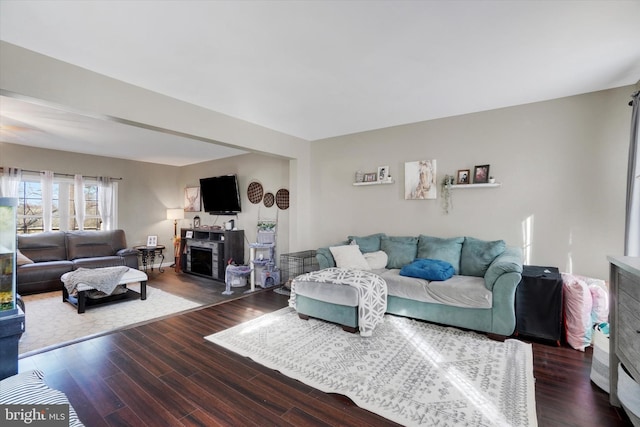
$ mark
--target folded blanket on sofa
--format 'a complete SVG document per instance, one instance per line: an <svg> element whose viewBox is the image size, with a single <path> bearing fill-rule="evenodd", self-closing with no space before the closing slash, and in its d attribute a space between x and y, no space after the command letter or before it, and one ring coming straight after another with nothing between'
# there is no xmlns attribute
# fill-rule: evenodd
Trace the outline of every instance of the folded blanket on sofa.
<svg viewBox="0 0 640 427"><path fill-rule="evenodd" d="M112 293L119 283L123 276L129 269L129 267L123 266L118 266L114 267L107 267L91 269L84 268L80 268L66 274L63 282L70 295L79 284L85 284L108 295Z"/></svg>
<svg viewBox="0 0 640 427"><path fill-rule="evenodd" d="M433 259L416 259L411 263L406 265L401 269L399 274L403 276L419 278L432 281L443 281L449 279L454 275L455 271L454 267L449 262Z"/></svg>

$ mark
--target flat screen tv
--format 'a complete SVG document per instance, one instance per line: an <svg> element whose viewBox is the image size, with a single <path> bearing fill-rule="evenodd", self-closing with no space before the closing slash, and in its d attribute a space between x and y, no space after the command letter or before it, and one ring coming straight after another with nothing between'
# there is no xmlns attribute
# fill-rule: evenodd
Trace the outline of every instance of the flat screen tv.
<svg viewBox="0 0 640 427"><path fill-rule="evenodd" d="M240 194L238 186L238 181L236 175L225 175L221 176L200 179L200 184L204 211L214 215L235 215L241 211L241 203Z"/></svg>

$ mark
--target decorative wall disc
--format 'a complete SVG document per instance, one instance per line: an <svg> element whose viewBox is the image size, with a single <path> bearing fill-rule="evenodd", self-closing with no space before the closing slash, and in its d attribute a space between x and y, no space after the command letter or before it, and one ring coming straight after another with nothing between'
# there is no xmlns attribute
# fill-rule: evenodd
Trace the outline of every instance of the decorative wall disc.
<svg viewBox="0 0 640 427"><path fill-rule="evenodd" d="M267 207L272 207L274 203L274 196L272 193L268 192L264 194L264 205Z"/></svg>
<svg viewBox="0 0 640 427"><path fill-rule="evenodd" d="M263 198L263 189L262 185L258 182L254 181L249 184L247 191L247 195L250 202L254 204L257 204L261 202Z"/></svg>
<svg viewBox="0 0 640 427"><path fill-rule="evenodd" d="M276 205L277 205L279 209L284 210L288 209L289 205L289 191L286 189L279 189L276 194Z"/></svg>

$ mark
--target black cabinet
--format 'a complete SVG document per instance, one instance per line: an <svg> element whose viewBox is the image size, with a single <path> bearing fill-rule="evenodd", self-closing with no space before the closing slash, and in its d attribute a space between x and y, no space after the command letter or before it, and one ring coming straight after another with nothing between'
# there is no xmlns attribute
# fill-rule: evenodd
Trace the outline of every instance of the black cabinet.
<svg viewBox="0 0 640 427"><path fill-rule="evenodd" d="M237 265L244 264L244 230L220 230L198 229L181 229L181 267L184 272L207 277L221 281L225 281L225 271L227 264L230 260Z"/></svg>
<svg viewBox="0 0 640 427"><path fill-rule="evenodd" d="M561 342L563 330L563 284L561 275L556 267L526 266L523 269L522 279L517 288L515 300L516 326L516 335L555 341L558 346Z"/></svg>

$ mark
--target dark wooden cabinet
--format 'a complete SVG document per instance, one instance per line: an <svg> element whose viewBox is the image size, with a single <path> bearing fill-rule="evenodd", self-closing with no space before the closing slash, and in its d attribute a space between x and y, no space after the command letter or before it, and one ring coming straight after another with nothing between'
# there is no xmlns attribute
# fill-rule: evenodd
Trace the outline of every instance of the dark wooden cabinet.
<svg viewBox="0 0 640 427"><path fill-rule="evenodd" d="M193 229L181 228L180 253L181 270L187 273L199 275L221 281L225 281L225 270L229 261L239 265L244 263L244 230L227 230Z"/></svg>
<svg viewBox="0 0 640 427"><path fill-rule="evenodd" d="M608 257L610 264L610 351L609 355L610 397L610 403L618 407L622 405L625 409L634 426L640 426L640 418L624 406L634 402L633 392L640 384L640 257L625 257ZM618 387L621 380L625 380L626 386ZM627 378L620 378L621 373Z"/></svg>
<svg viewBox="0 0 640 427"><path fill-rule="evenodd" d="M558 268L554 267L528 266L523 267L522 279L516 290L515 306L516 320L516 335L520 335L554 341L560 346L563 330L563 284L561 275Z"/></svg>

